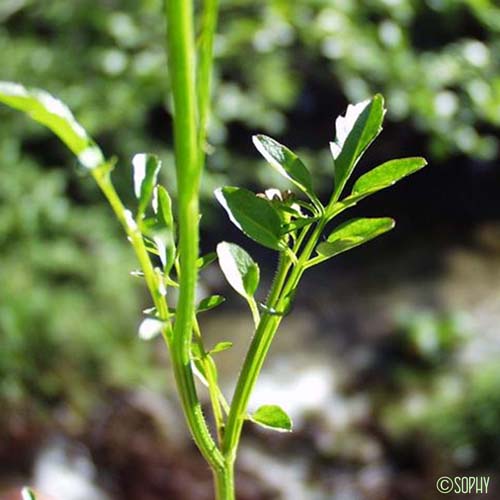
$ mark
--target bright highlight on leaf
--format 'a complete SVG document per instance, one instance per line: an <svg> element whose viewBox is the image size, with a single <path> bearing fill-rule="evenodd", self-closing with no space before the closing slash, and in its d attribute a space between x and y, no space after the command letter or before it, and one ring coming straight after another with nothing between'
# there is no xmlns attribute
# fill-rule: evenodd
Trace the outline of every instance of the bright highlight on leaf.
<svg viewBox="0 0 500 500"><path fill-rule="evenodd" d="M151 199L153 192L161 166L161 162L156 155L142 153L135 155L132 161L133 169L134 190L136 198L139 200L138 215L142 217Z"/></svg>
<svg viewBox="0 0 500 500"><path fill-rule="evenodd" d="M259 285L260 273L258 266L247 252L236 244L225 242L220 242L217 247L217 253L220 267L229 284L233 287L234 290L242 296L248 299L253 297Z"/></svg>
<svg viewBox="0 0 500 500"><path fill-rule="evenodd" d="M283 249L283 244L281 240L281 220L279 215L270 202L266 199L258 197L250 191L243 188L233 187L224 187L215 191L216 198L226 211L231 221L245 234L249 237L262 245L275 250L279 250Z"/></svg>
<svg viewBox="0 0 500 500"><path fill-rule="evenodd" d="M89 169L93 169L105 163L104 156L99 148L77 121L66 105L45 91L37 89L28 89L20 84L9 82L0 82L0 101L13 108L24 112L34 120L48 128L60 138L72 152L76 155L83 166Z"/></svg>
<svg viewBox="0 0 500 500"><path fill-rule="evenodd" d="M338 197L352 173L358 161L368 147L381 131L383 119L385 112L384 105L384 101L381 95L376 95L373 99L361 102L355 105L349 105L345 116L338 117L336 121L336 140L330 144L332 154L334 159L335 167L335 195Z"/></svg>
<svg viewBox="0 0 500 500"><path fill-rule="evenodd" d="M150 340L158 336L161 332L164 324L161 320L153 318L145 318L139 327L138 336L143 340Z"/></svg>
<svg viewBox="0 0 500 500"><path fill-rule="evenodd" d="M297 155L290 150L273 139L264 135L257 135L253 137L253 143L257 149L271 166L286 178L292 182L312 200L316 203L319 203L313 189L311 173Z"/></svg>
<svg viewBox="0 0 500 500"><path fill-rule="evenodd" d="M350 220L339 226L331 233L325 242L319 244L316 249L318 254L326 258L329 258L351 249L365 243L390 230L395 226L394 220L390 218L361 218Z"/></svg>
<svg viewBox="0 0 500 500"><path fill-rule="evenodd" d="M254 413L249 417L252 421L264 427L281 432L288 432L292 431L292 420L282 408L276 405L263 405Z"/></svg>

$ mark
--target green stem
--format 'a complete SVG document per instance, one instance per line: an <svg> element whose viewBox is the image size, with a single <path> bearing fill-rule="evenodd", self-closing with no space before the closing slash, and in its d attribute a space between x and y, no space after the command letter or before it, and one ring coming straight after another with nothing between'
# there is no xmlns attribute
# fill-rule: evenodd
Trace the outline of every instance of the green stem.
<svg viewBox="0 0 500 500"><path fill-rule="evenodd" d="M275 333L282 318L278 316L274 316L264 313L256 330L248 351L237 384L231 405L230 411L226 426L223 447L223 451L228 460L235 460L237 448L241 431L245 418L249 399L265 359Z"/></svg>
<svg viewBox="0 0 500 500"><path fill-rule="evenodd" d="M167 22L167 42L170 74L173 98L174 122L174 138L178 192L178 213L180 268L181 272L179 294L172 345L172 359L174 372L182 405L191 434L204 457L214 470L224 470L225 466L223 458L208 429L196 391L191 364L191 345L193 322L195 311L195 290L197 282L197 265L199 238L199 188L201 169L200 157L201 153L198 149L198 131L196 107L195 76L195 68L192 1L182 0L166 0L165 7Z"/></svg>
<svg viewBox="0 0 500 500"><path fill-rule="evenodd" d="M193 324L194 324L195 341L198 343L199 349L202 354L201 363L207 383L209 395L212 407L213 414L219 443L222 442L224 419L221 407L220 396L220 391L218 385L218 378L216 365L211 356L206 352L198 321L195 317Z"/></svg>
<svg viewBox="0 0 500 500"><path fill-rule="evenodd" d="M251 343L238 379L227 421L223 447L223 452L229 462L235 459L241 433L246 416L249 399L265 360L275 334L283 318L265 312L262 316ZM305 266L321 235L326 222L323 218L318 224L310 238L307 242L302 253L287 278L288 266L286 253L281 255L278 269L269 298L268 305L279 311L286 309L286 299L296 288L305 268Z"/></svg>
<svg viewBox="0 0 500 500"><path fill-rule="evenodd" d="M140 231L132 217L127 217L127 212L110 179L110 174L107 168L99 168L94 170L94 178L99 187L108 201L116 216L122 225L133 247L141 268L144 274L146 284L161 318L167 322L167 333L171 334L171 324L169 320L168 305L165 297L160 293L160 289L157 277L145 245Z"/></svg>
<svg viewBox="0 0 500 500"><path fill-rule="evenodd" d="M235 500L234 468L234 463L227 463L225 469L219 473L214 473L215 488L216 500Z"/></svg>
<svg viewBox="0 0 500 500"><path fill-rule="evenodd" d="M258 307L254 297L248 297L247 300L252 316L252 317L255 327L257 327L259 322L260 322L260 315Z"/></svg>

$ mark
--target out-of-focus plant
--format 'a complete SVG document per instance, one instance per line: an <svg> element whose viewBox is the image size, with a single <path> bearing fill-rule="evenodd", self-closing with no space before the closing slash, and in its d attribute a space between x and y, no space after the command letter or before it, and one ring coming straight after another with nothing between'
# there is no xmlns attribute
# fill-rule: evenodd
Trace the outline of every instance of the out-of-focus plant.
<svg viewBox="0 0 500 500"><path fill-rule="evenodd" d="M403 351L400 357L411 356L414 360L430 367L441 366L450 359L467 337L467 326L462 315L455 313L439 314L428 311L418 311L411 313L406 313L399 318L399 341Z"/></svg>
<svg viewBox="0 0 500 500"><path fill-rule="evenodd" d="M259 266L246 251L233 243L221 242L215 254L199 257L199 192L206 151L206 131L210 106L212 52L218 8L217 1L208 0L203 4L199 29L194 21L193 4L184 0L166 0L168 67L172 93L177 199L176 211L167 190L158 180L161 163L157 156L143 153L135 155L133 161L133 189L136 200L133 212L125 207L111 177L118 160L107 158L66 106L47 92L8 82L0 83L0 101L23 112L58 136L95 180L122 226L140 264L140 270L134 273L143 278L152 300L152 306L143 312L146 316L139 329L139 335L146 340L161 334L170 353L178 392L188 427L197 446L214 473L216 498L230 500L235 496L234 467L244 422L250 421L278 431L290 431L293 423L284 410L273 404L264 405L250 414L248 408L250 397L282 318L290 312L300 280L307 269L380 236L395 227L391 218L356 218L330 228L333 219L365 198L394 184L424 167L427 161L418 157L389 160L359 177L346 194L347 184L363 154L380 133L385 112L384 101L380 95L348 107L345 115L336 119L336 138L329 144L334 166L329 200L324 204L314 187L312 174L298 156L286 147L265 135L253 136L254 144L270 166L294 186L298 194L271 189L259 195L243 188L228 186L217 189L216 196L234 224L249 238L278 254L278 266L266 299L260 304L256 296L260 280ZM248 302L254 323L255 331L237 381L233 397L229 404L219 387L215 354L232 346L227 342L206 348L197 315L218 306L224 301L220 296L209 296L196 303L195 294L199 269L211 264L216 257L229 284ZM195 384L195 374L207 386L216 429L214 437L203 413ZM172 290L178 290L178 300L172 304ZM195 31L200 41L195 45Z"/></svg>
<svg viewBox="0 0 500 500"><path fill-rule="evenodd" d="M487 364L465 369L456 367L440 377L435 378L432 389L426 393L408 394L406 401L391 406L385 417L385 424L394 437L410 439L417 435L420 443L437 450L436 455L447 470L452 463L455 468L468 469L480 467L488 469L497 466L500 462L498 427L500 416L500 374L497 364Z"/></svg>
<svg viewBox="0 0 500 500"><path fill-rule="evenodd" d="M429 430L429 439L433 439L442 446L441 450L446 459L450 459L459 466L464 467L478 466L489 467L500 464L500 438L498 432L498 423L500 419L500 372L497 364L478 367L466 377L461 390L455 392L454 397L447 398L445 394L437 394L428 409L417 421L417 425Z"/></svg>
<svg viewBox="0 0 500 500"><path fill-rule="evenodd" d="M322 52L341 81L344 90L351 100L365 95L374 88L382 90L387 97L390 117L394 120L411 119L419 131L429 134L434 154L443 157L457 152L476 157L493 158L498 150L498 143L491 129L500 125L500 65L496 53L500 39L500 9L494 2L469 0L447 1L378 0L369 4L362 2L342 2L334 7L327 1L321 2L309 19L314 25L308 37L313 50ZM369 19L376 19L377 23L370 23Z"/></svg>
<svg viewBox="0 0 500 500"><path fill-rule="evenodd" d="M16 169L0 168L0 250L2 257L0 278L3 283L0 304L0 396L5 418L29 404L31 414L37 414L60 404L68 405L74 415L84 416L100 396L95 388L122 388L152 380L151 353L130 335L130 325L137 321L136 310L142 302L134 279L123 274L122 267L133 265L132 257L123 246L115 228L102 208L94 206L74 206L67 199L67 179L64 171L58 170L44 173L18 151L16 140L5 143L0 153L2 163L15 163ZM105 306L113 298L113 307Z"/></svg>

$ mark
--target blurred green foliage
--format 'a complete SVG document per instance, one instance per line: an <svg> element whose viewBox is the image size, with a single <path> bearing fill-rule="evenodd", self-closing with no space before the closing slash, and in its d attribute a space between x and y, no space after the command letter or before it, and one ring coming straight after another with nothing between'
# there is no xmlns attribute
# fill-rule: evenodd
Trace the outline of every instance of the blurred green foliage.
<svg viewBox="0 0 500 500"><path fill-rule="evenodd" d="M451 362L458 349L470 335L468 329L466 320L463 314L453 313L439 313L428 311L413 311L402 315L399 319L398 337L392 341L401 345L400 359L405 360L407 369L411 369L412 362L428 368L442 368Z"/></svg>
<svg viewBox="0 0 500 500"><path fill-rule="evenodd" d="M442 397L432 406L419 422L422 427L429 430L429 438L435 440L436 444L441 445L446 458L462 467L481 466L490 468L500 464L500 437L498 431L498 425L500 421L500 371L497 365L489 365L473 372L465 383L461 395L450 401Z"/></svg>
<svg viewBox="0 0 500 500"><path fill-rule="evenodd" d="M435 379L432 391L425 393L409 392L404 403L392 407L386 413L386 424L392 433L396 433L401 438L418 439L423 446L434 449L445 470L453 468L464 469L477 467L494 468L500 463L500 438L498 432L498 424L500 420L500 371L497 364L487 364L460 372L450 373Z"/></svg>
<svg viewBox="0 0 500 500"><path fill-rule="evenodd" d="M134 266L133 255L117 236L117 229L108 213L96 207L71 205L66 194L67 180L62 170L43 172L31 161L22 158L15 140L2 143L0 155L4 163L12 163L16 168L0 169L0 250L2 258L0 277L2 284L0 307L0 396L5 414L34 403L35 411L51 407L67 407L75 414L85 414L108 389L136 385L152 378L153 370L150 361L151 350L136 339L134 329L141 300L133 278L126 272Z"/></svg>

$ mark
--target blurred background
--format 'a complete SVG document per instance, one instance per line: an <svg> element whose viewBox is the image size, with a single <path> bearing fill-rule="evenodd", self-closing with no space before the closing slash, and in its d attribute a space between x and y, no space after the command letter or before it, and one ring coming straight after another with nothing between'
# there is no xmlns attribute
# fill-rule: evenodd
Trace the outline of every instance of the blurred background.
<svg viewBox="0 0 500 500"><path fill-rule="evenodd" d="M396 231L305 275L292 316L283 323L251 404L281 404L293 417L296 431L290 435L273 434L247 425L238 465L240 500L407 499L438 498L435 482L442 475L490 475L490 496L500 496L500 363L500 8L495 0L250 0L222 0L208 163L204 180L203 250L211 251L222 238L242 243L272 278L275 257L241 238L211 197L214 188L227 183L261 190L270 186L289 188L266 167L251 143L251 134L264 131L303 155L325 197L330 195L332 171L328 142L334 137L334 119L348 105L380 92L386 97L388 112L384 131L358 168L358 174L385 160L403 156L425 155L431 166L392 189L368 199L348 215L394 216L398 223ZM96 187L58 140L20 115L1 108L0 121L0 499L26 481L62 500L122 500L211 499L211 476L185 432L162 341L146 343L136 338L141 309L150 305L140 281L127 274L136 267L131 250ZM132 199L130 160L135 152L156 152L165 162L162 182L173 188L172 133L160 0L45 0L2 0L0 7L0 79L42 87L64 100L108 154L120 158L114 177L125 200ZM232 339L235 348L218 355L223 387L229 396L251 334L251 323L243 304L227 288L215 264L202 275L203 292L228 294L228 302L201 321L209 343Z"/></svg>

